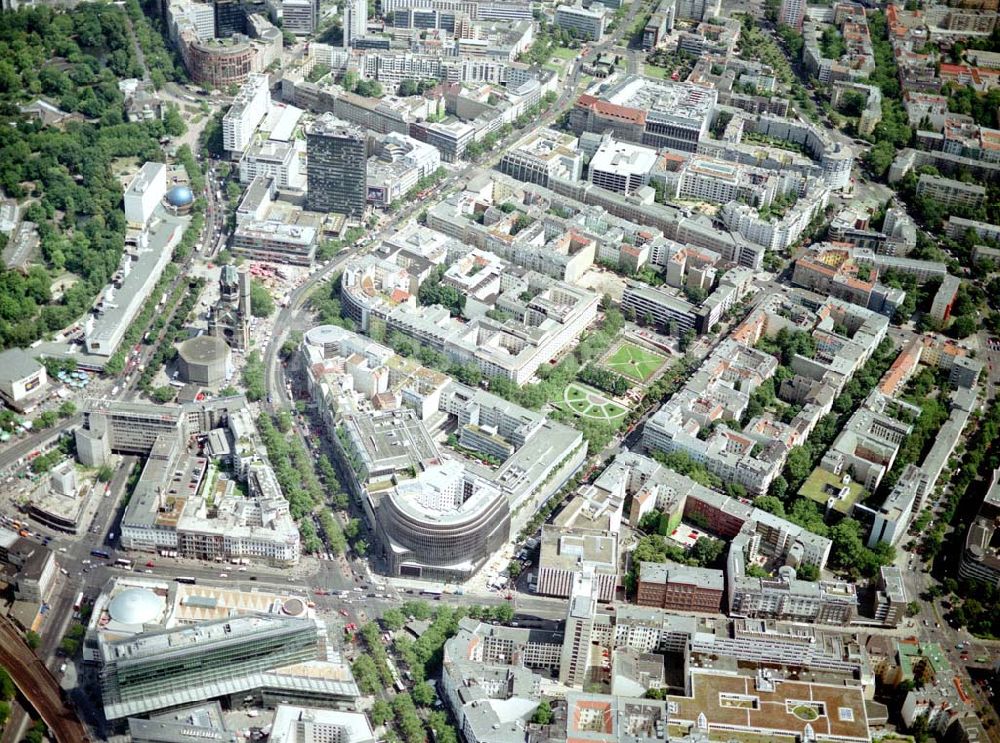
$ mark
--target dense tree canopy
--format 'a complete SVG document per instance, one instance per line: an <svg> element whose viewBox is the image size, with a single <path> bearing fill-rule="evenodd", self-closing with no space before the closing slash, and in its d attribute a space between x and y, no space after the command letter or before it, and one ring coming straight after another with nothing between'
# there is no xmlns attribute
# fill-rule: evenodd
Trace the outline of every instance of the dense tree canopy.
<svg viewBox="0 0 1000 743"><path fill-rule="evenodd" d="M134 158L139 161L163 158L157 140L165 134L164 122L124 123L124 101L117 85L119 76L142 75L128 34L125 12L114 6L83 3L68 14L43 6L5 14L0 29L0 124L0 191L24 205L24 218L38 224L40 262L25 274L0 269L0 347L27 345L47 333L67 326L90 306L98 291L109 281L120 261L125 228L121 187L110 166L117 158ZM81 114L87 121L68 121L59 129L20 113L18 107L41 96L68 112ZM80 278L56 300L48 290L54 278L66 271Z"/></svg>

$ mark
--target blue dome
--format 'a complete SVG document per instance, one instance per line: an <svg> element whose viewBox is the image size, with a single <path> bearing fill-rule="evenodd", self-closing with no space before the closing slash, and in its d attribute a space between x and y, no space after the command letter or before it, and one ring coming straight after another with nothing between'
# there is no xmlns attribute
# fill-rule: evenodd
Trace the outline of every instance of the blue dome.
<svg viewBox="0 0 1000 743"><path fill-rule="evenodd" d="M169 190L166 195L167 200L173 207L180 207L188 205L192 203L194 199L193 193L188 186L178 185Z"/></svg>

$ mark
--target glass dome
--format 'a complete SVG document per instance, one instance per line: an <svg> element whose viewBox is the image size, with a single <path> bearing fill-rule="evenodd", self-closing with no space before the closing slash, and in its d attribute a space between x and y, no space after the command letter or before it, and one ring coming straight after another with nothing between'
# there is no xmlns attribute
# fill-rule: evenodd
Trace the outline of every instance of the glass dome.
<svg viewBox="0 0 1000 743"><path fill-rule="evenodd" d="M182 185L178 185L169 190L166 196L167 200L172 206L179 207L185 206L193 202L194 198L192 191L189 187Z"/></svg>
<svg viewBox="0 0 1000 743"><path fill-rule="evenodd" d="M125 624L135 625L149 623L159 617L162 611L162 599L151 591L139 588L132 588L124 591L115 597L110 603L108 610L112 620Z"/></svg>

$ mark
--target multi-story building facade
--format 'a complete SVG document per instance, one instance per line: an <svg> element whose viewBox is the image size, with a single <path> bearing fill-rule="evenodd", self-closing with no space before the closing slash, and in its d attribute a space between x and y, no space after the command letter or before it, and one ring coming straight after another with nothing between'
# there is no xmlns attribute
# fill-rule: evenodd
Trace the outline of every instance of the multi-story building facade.
<svg viewBox="0 0 1000 743"><path fill-rule="evenodd" d="M223 136L223 146L229 153L243 153L249 145L255 131L268 112L270 105L270 95L267 75L251 74L222 120Z"/></svg>
<svg viewBox="0 0 1000 743"><path fill-rule="evenodd" d="M307 131L307 206L314 211L341 213L352 219L360 219L364 215L366 207L366 187L367 147L364 132L327 113L315 121Z"/></svg>
<svg viewBox="0 0 1000 743"><path fill-rule="evenodd" d="M644 562L640 564L636 600L639 605L671 610L719 613L722 608L723 595L725 590L725 579L722 571L692 567L675 563L656 563Z"/></svg>
<svg viewBox="0 0 1000 743"><path fill-rule="evenodd" d="M579 38L599 42L604 38L606 26L607 9L603 5L595 4L588 9L580 5L559 5L556 9L554 23L557 28L573 32Z"/></svg>
<svg viewBox="0 0 1000 743"><path fill-rule="evenodd" d="M313 0L281 0L282 22L282 28L296 35L310 35L316 30L318 6Z"/></svg>
<svg viewBox="0 0 1000 743"><path fill-rule="evenodd" d="M581 179L583 156L577 149L577 138L570 134L546 128L535 132L505 152L497 167L503 173L523 182L532 183L547 187L551 178L557 177L575 181Z"/></svg>
<svg viewBox="0 0 1000 743"><path fill-rule="evenodd" d="M240 182L245 184L249 183L259 176L272 178L279 189L301 190L303 182L300 153L295 142L266 141L253 143L246 149L239 163L239 174Z"/></svg>
<svg viewBox="0 0 1000 743"><path fill-rule="evenodd" d="M742 575L729 575L729 613L733 616L807 622L845 626L851 623L857 614L858 601L854 585L847 583L816 582L787 578L772 579L752 578Z"/></svg>
<svg viewBox="0 0 1000 743"><path fill-rule="evenodd" d="M360 38L365 36L367 32L368 9L367 0L345 0L343 7L343 44L346 49L354 46Z"/></svg>
<svg viewBox="0 0 1000 743"><path fill-rule="evenodd" d="M317 232L314 226L287 224L275 220L253 221L248 220L237 226L233 233L231 244L233 252L254 260L263 260L307 266L312 264L317 244Z"/></svg>
<svg viewBox="0 0 1000 743"><path fill-rule="evenodd" d="M778 18L780 22L795 29L797 31L801 33L802 29L803 21L805 17L806 4L805 0L783 0L779 10Z"/></svg>
<svg viewBox="0 0 1000 743"><path fill-rule="evenodd" d="M623 310L633 314L638 319L648 323L650 319L658 326L668 330L674 336L682 336L689 331L695 331L697 319L694 306L684 299L660 289L651 288L644 284L626 284L621 304Z"/></svg>
<svg viewBox="0 0 1000 743"><path fill-rule="evenodd" d="M631 194L649 183L651 173L657 161L657 154L655 150L622 142L617 142L609 137L604 140L591 159L588 169L588 180L596 186L619 193Z"/></svg>
<svg viewBox="0 0 1000 743"><path fill-rule="evenodd" d="M121 547L150 552L169 550L193 559L251 558L277 565L294 565L300 557L300 537L274 473L258 453L262 447L243 397L226 397L208 403L168 406L95 400L85 407L83 425L75 432L79 461L94 467L108 463L113 452L147 457L121 522ZM209 472L224 457L246 483L249 497L237 496L235 480L214 478ZM187 441L191 436L203 436L215 440L202 457L188 454ZM205 503L214 503L210 512Z"/></svg>
<svg viewBox="0 0 1000 743"><path fill-rule="evenodd" d="M616 139L656 148L666 148L683 152L697 152L699 141L707 137L710 120L718 98L716 90L687 83L653 81L649 78L627 77L599 97L587 94L580 96L570 114L570 129L579 135L585 132L603 133L610 128Z"/></svg>
<svg viewBox="0 0 1000 743"><path fill-rule="evenodd" d="M123 199L125 217L130 226L142 229L147 225L155 209L161 202L166 194L167 178L167 169L165 163L146 162L132 180L125 192Z"/></svg>
<svg viewBox="0 0 1000 743"><path fill-rule="evenodd" d="M298 664L319 662L325 666L327 653L324 624L318 620L266 615L233 618L133 636L117 641L102 637L100 648L100 685L106 719L115 720L185 703L236 694L259 693L268 698L308 701L322 700L326 706L348 705L358 694L357 686L348 675L308 675L294 669Z"/></svg>
<svg viewBox="0 0 1000 743"><path fill-rule="evenodd" d="M597 596L598 590L592 575L588 570L575 575L570 595L559 669L559 682L569 686L582 687L587 680L591 662L591 649L597 605Z"/></svg>
<svg viewBox="0 0 1000 743"><path fill-rule="evenodd" d="M959 207L974 209L982 205L986 198L986 188L980 185L932 175L926 173L919 176L916 191L917 195L950 208Z"/></svg>
<svg viewBox="0 0 1000 743"><path fill-rule="evenodd" d="M575 576L584 571L591 571L595 579L598 601L609 602L615 599L618 583L619 555L616 535L592 529L543 525L539 560L537 590L539 594L565 598L570 597Z"/></svg>

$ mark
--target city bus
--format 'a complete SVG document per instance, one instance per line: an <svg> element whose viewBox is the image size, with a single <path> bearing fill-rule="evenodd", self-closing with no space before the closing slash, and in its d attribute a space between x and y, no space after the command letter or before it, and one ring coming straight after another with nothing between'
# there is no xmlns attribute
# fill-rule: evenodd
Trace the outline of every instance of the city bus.
<svg viewBox="0 0 1000 743"><path fill-rule="evenodd" d="M98 549L94 549L90 551L90 556L106 559L110 559L110 554L105 550Z"/></svg>
<svg viewBox="0 0 1000 743"><path fill-rule="evenodd" d="M439 597L443 594L441 590L424 589L426 590L422 590L420 595L423 596Z"/></svg>
<svg viewBox="0 0 1000 743"><path fill-rule="evenodd" d="M185 584L196 584L196 578L188 576L179 576L174 578L175 582Z"/></svg>
<svg viewBox="0 0 1000 743"><path fill-rule="evenodd" d="M81 609L84 595L82 591L78 593L78 594L74 602L73 608L75 612L79 612Z"/></svg>
<svg viewBox="0 0 1000 743"><path fill-rule="evenodd" d="M120 558L115 561L116 566L126 570L132 570L134 564L133 561L124 558Z"/></svg>

